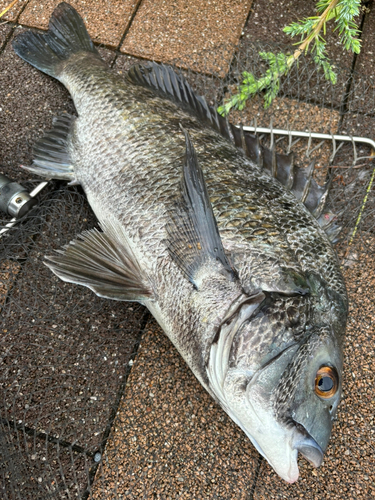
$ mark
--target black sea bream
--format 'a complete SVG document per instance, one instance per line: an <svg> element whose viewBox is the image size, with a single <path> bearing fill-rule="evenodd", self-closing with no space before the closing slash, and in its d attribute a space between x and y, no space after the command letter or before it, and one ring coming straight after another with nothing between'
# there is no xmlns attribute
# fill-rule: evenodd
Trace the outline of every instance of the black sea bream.
<svg viewBox="0 0 375 500"><path fill-rule="evenodd" d="M149 309L205 389L235 421L281 477L290 482L298 480L298 451L316 466L321 465L340 397L342 382L342 347L347 315L347 299L343 279L330 240L335 232L330 225L322 227L331 216L323 212L326 195L310 176L312 169L293 169L292 158L261 147L257 139L230 125L192 91L187 82L170 67L150 63L145 67L133 67L124 79L107 68L88 36L83 21L72 7L62 2L53 13L47 34L29 32L19 35L13 44L17 55L64 84L72 96L79 117L64 115L55 120L53 129L36 144L31 172L49 178L64 179L81 184L102 228L86 232L56 255L48 257L46 263L63 280L85 285L104 298L139 301Z"/></svg>

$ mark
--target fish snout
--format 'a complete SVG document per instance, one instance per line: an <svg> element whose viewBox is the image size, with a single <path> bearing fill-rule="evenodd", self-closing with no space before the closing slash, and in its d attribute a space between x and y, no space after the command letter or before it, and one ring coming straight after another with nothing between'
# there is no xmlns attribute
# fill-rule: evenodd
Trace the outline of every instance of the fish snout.
<svg viewBox="0 0 375 500"><path fill-rule="evenodd" d="M295 443L294 448L304 456L313 466L318 467L322 464L324 456L323 450L313 438L309 437L304 437Z"/></svg>

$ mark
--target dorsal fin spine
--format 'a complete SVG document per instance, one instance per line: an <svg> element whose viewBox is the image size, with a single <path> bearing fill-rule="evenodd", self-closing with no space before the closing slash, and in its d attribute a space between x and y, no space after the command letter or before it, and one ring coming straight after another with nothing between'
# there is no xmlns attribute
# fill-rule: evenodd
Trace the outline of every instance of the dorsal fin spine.
<svg viewBox="0 0 375 500"><path fill-rule="evenodd" d="M171 80L170 74L167 71L166 74L165 84L167 88L167 92L170 92L168 93L173 94L173 84Z"/></svg>
<svg viewBox="0 0 375 500"><path fill-rule="evenodd" d="M264 164L264 159L261 145L260 144L259 136L258 135L256 136L257 142L257 160L258 158L257 165L261 168L263 168Z"/></svg>
<svg viewBox="0 0 375 500"><path fill-rule="evenodd" d="M245 136L242 123L240 123L240 128L241 140L242 148L247 156L249 156L249 154L245 138Z"/></svg>
<svg viewBox="0 0 375 500"><path fill-rule="evenodd" d="M302 204L303 203L306 201L309 191L311 184L312 176L314 171L315 165L315 160L313 160L309 165L307 168L307 180L305 184L301 199Z"/></svg>
<svg viewBox="0 0 375 500"><path fill-rule="evenodd" d="M274 142L271 149L272 159L271 173L274 178L277 178L277 167L276 148Z"/></svg>
<svg viewBox="0 0 375 500"><path fill-rule="evenodd" d="M162 91L166 92L166 89L164 81L166 80L166 78L162 78L161 75L161 73L156 72L155 74L158 86L159 86L164 90Z"/></svg>
<svg viewBox="0 0 375 500"><path fill-rule="evenodd" d="M294 180L294 167L295 169L294 160L294 154L293 152L289 154L290 162L290 168L287 181L286 188L290 191L292 188Z"/></svg>

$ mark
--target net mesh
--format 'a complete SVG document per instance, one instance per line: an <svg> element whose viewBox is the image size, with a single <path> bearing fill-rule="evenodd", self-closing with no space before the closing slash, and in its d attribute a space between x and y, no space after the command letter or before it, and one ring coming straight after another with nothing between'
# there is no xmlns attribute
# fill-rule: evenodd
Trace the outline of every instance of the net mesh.
<svg viewBox="0 0 375 500"><path fill-rule="evenodd" d="M277 477L244 436L203 390L142 306L99 299L89 290L58 280L42 263L43 257L64 245L84 230L96 226L95 218L80 187L68 187L64 183L50 182L39 197L38 206L0 237L0 361L0 482L4 499L215 498L225 499L316 498L371 498L375 497L374 468L374 316L375 270L373 253L375 196L372 182L375 166L369 146L349 143L333 145L331 140L293 139L291 149L295 152L297 165L306 167L312 158L316 159L315 179L322 185L330 175L332 183L329 205L343 227L337 247L348 289L351 309L346 339L344 394L323 468L315 470L301 460L301 480L295 485L288 485ZM375 138L375 81L338 68L338 84L333 87L306 57L282 80L280 92L270 108L265 110L262 95L255 96L241 112L235 110L230 117L233 122L268 127L335 134L340 133ZM193 61L173 61L195 90L213 104L235 92L244 70L260 75L266 68L259 51L275 51L275 46L248 42L237 50L227 74L208 74L202 64L204 54L200 54L199 73ZM135 60L119 55L112 64L114 70L124 72ZM275 136L277 150L287 152L290 148L289 137ZM26 186L30 191L38 182L33 179ZM271 136L265 135L262 140L268 145ZM2 228L10 221L4 216Z"/></svg>

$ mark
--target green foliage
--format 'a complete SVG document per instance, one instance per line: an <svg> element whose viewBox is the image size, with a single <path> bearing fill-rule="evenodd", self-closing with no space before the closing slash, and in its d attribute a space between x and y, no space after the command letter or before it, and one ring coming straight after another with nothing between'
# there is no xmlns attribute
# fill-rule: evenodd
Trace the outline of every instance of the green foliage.
<svg viewBox="0 0 375 500"><path fill-rule="evenodd" d="M258 79L251 73L245 71L243 75L244 79L240 85L237 93L227 100L218 108L218 112L224 116L228 114L232 108L241 110L245 107L247 99L260 91L264 91L265 108L269 107L279 91L281 77L287 74L290 69L302 54L306 54L310 49L314 62L323 70L325 78L335 84L338 78L329 60L325 40L321 33L326 34L326 24L333 20L336 24L334 31L338 32L341 44L349 51L360 53L361 43L358 38L359 32L353 18L359 15L360 4L361 0L318 0L316 6L317 16L310 17L285 27L283 31L291 37L301 36L301 40L294 54L290 55L282 53L275 54L268 52L259 53L260 57L268 63L269 69Z"/></svg>
<svg viewBox="0 0 375 500"><path fill-rule="evenodd" d="M269 106L279 90L280 81L280 77L288 72L290 64L292 63L293 56L288 56L282 53L276 54L265 52L259 52L260 57L268 63L270 68L266 72L260 79L256 79L253 74L245 71L243 74L244 79L242 83L239 87L239 93L234 95L231 100L218 108L218 112L224 115L228 114L232 107L241 110L245 107L248 97L255 94L260 91L265 90L264 98L267 106Z"/></svg>

